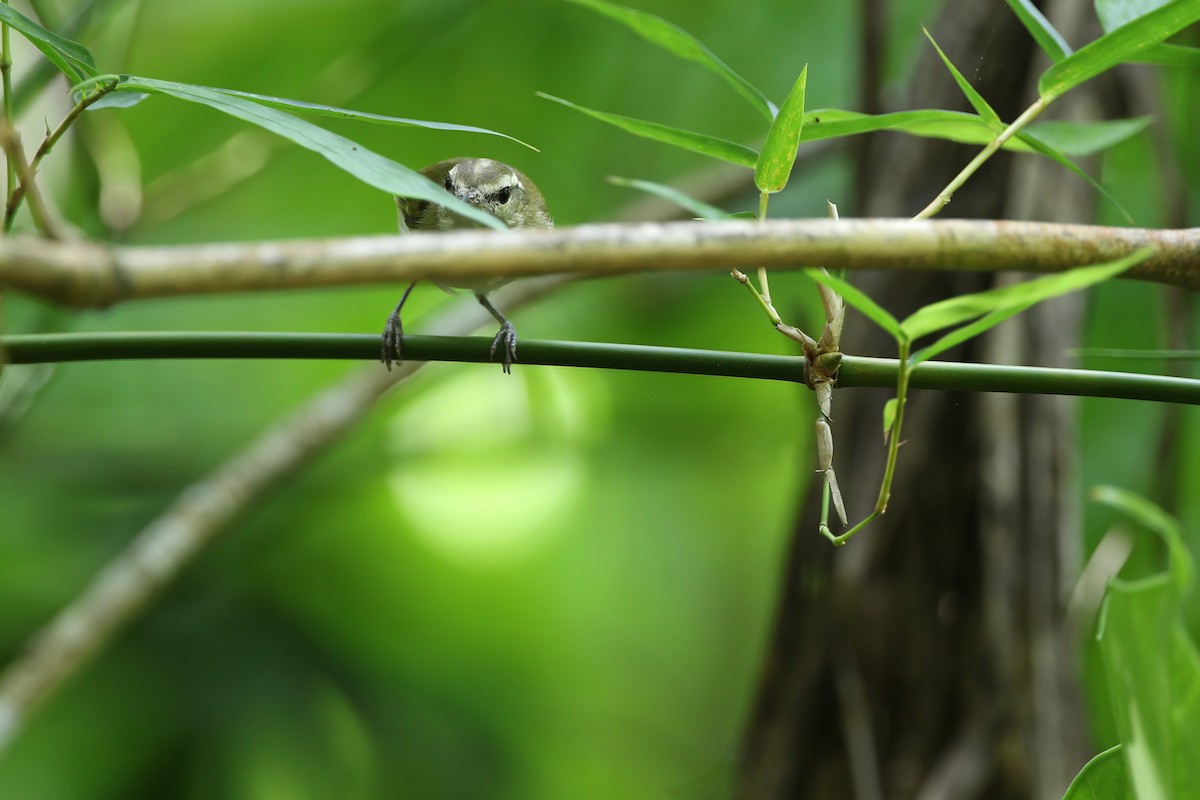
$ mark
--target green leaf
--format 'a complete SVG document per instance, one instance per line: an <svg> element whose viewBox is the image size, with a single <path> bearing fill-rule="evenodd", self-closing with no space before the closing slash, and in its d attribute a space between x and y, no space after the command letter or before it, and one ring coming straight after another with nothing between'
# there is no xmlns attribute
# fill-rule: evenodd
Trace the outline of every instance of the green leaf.
<svg viewBox="0 0 1200 800"><path fill-rule="evenodd" d="M1049 56L1052 61L1057 62L1071 54L1072 50L1060 33L1054 28L1030 0L1007 0L1008 4L1042 50Z"/></svg>
<svg viewBox="0 0 1200 800"><path fill-rule="evenodd" d="M1110 584L1101 609L1098 637L1115 718L1131 782L1139 800L1165 799L1171 796L1171 751L1169 717L1171 686L1164 654L1168 652L1176 599L1170 582L1164 574L1134 583L1116 580Z"/></svg>
<svg viewBox="0 0 1200 800"><path fill-rule="evenodd" d="M897 320L862 291L846 281L814 268L804 269L805 274L817 283L835 290L847 304L857 309L891 335L899 342L908 337Z"/></svg>
<svg viewBox="0 0 1200 800"><path fill-rule="evenodd" d="M107 108L130 108L140 103L150 96L145 93L111 91L87 107L87 111L92 111ZM76 103L81 98L77 96Z"/></svg>
<svg viewBox="0 0 1200 800"><path fill-rule="evenodd" d="M930 345L914 353L910 358L910 366L914 366L922 362L930 359L955 346L973 338L1031 307L1033 302L1011 306L994 311L970 323L945 334Z"/></svg>
<svg viewBox="0 0 1200 800"><path fill-rule="evenodd" d="M1077 775L1068 788L1062 800L1136 800L1129 778L1122 746L1117 745L1092 758Z"/></svg>
<svg viewBox="0 0 1200 800"><path fill-rule="evenodd" d="M1121 259L1099 264L1081 267L1024 282L951 298L925 306L906 318L901 325L906 335L913 339L1001 310L1031 305L1044 300L1079 290L1116 276L1142 261L1154 252L1147 246Z"/></svg>
<svg viewBox="0 0 1200 800"><path fill-rule="evenodd" d="M1110 32L1134 20L1171 2L1171 0L1095 0L1094 7L1104 33Z"/></svg>
<svg viewBox="0 0 1200 800"><path fill-rule="evenodd" d="M1169 563L1168 570L1181 597L1190 591L1195 571L1194 562L1187 546L1184 541L1177 521L1159 506L1145 498L1117 487L1102 485L1093 487L1088 498L1122 512L1162 538L1167 548Z"/></svg>
<svg viewBox="0 0 1200 800"><path fill-rule="evenodd" d="M1169 66L1200 67L1200 48L1166 43L1157 43L1140 52L1133 60L1139 63L1145 63Z"/></svg>
<svg viewBox="0 0 1200 800"><path fill-rule="evenodd" d="M66 75L72 84L76 84L98 75L99 71L90 52L82 45L44 28L16 11L6 4L0 4L0 21L8 25L22 34L32 43L61 71Z"/></svg>
<svg viewBox="0 0 1200 800"><path fill-rule="evenodd" d="M886 402L882 412L884 443L886 444L894 427L896 412L898 405L898 398L893 397Z"/></svg>
<svg viewBox="0 0 1200 800"><path fill-rule="evenodd" d="M1200 654L1187 632L1183 617L1183 599L1191 584L1194 567L1177 522L1158 506L1139 496L1114 487L1098 485L1090 493L1091 498L1122 511L1164 539L1167 545L1168 569L1145 579L1112 581L1103 603L1097 634L1130 783L1139 798L1190 796L1200 781L1200 730L1195 723L1200 710Z"/></svg>
<svg viewBox="0 0 1200 800"><path fill-rule="evenodd" d="M807 112L800 142L813 141L887 130L925 137L970 144L987 145L996 136L979 116L964 112L929 109L870 115L859 112L826 108ZM1118 120L1087 122L1036 122L1021 132L1032 132L1041 139L1043 130L1051 130L1046 141L1067 155L1080 156L1092 154L1099 143L1110 146L1136 133L1149 122L1148 117L1131 120ZM1004 150L1029 153L1038 152L1028 143L1015 138L1005 143Z"/></svg>
<svg viewBox="0 0 1200 800"><path fill-rule="evenodd" d="M1141 52L1173 35L1200 18L1200 0L1172 0L1174 1L1110 32L1053 65L1040 76L1038 86L1039 96L1048 101L1119 64L1136 59Z"/></svg>
<svg viewBox="0 0 1200 800"><path fill-rule="evenodd" d="M761 192L769 194L781 191L788 182L794 164L803 127L807 72L807 63L800 74L771 125L767 133L755 170L755 184Z"/></svg>
<svg viewBox="0 0 1200 800"><path fill-rule="evenodd" d="M699 218L709 220L727 219L730 215L721 209L696 199L673 187L659 183L613 176L608 176L607 181L615 185L636 189L657 196L674 203L689 211Z"/></svg>
<svg viewBox="0 0 1200 800"><path fill-rule="evenodd" d="M1040 140L1037 136L1026 131L1017 132L1016 137L1039 153L1058 163L1082 178L1107 200L1123 215L1130 225L1135 224L1133 218L1125 208L1108 192L1106 188L1063 154L1050 147Z"/></svg>
<svg viewBox="0 0 1200 800"><path fill-rule="evenodd" d="M814 141L887 130L960 143L986 145L995 139L995 132L977 115L964 112L933 109L903 111L872 115L854 111L827 108L807 112L800 142ZM1003 149L1024 152L1033 152L1029 146L1010 138Z"/></svg>
<svg viewBox="0 0 1200 800"><path fill-rule="evenodd" d="M578 5L589 8L626 26L647 41L660 47L680 58L697 63L725 80L770 122L775 116L778 110L760 91L737 73L688 32L657 16L602 0L568 0Z"/></svg>
<svg viewBox="0 0 1200 800"><path fill-rule="evenodd" d="M510 135L480 127L450 123L404 118L357 111L325 105L269 96L229 89L206 87L211 90L248 99L260 104L280 109L305 112L323 116L395 126L412 127L455 132L475 133L500 137L514 142L540 153L536 147Z"/></svg>
<svg viewBox="0 0 1200 800"><path fill-rule="evenodd" d="M228 93L203 87L139 77L129 76L118 86L118 91L133 91L164 95L204 105L251 123L284 137L303 147L319 154L340 168L367 184L397 196L427 200L446 207L485 226L500 230L508 229L497 218L454 197L415 171L373 152L350 140L286 113Z"/></svg>
<svg viewBox="0 0 1200 800"><path fill-rule="evenodd" d="M537 91L538 96L573 109L606 123L613 125L635 135L651 139L714 158L754 169L758 159L758 152L749 147L720 138L615 114L600 111L579 105L558 97Z"/></svg>
<svg viewBox="0 0 1200 800"><path fill-rule="evenodd" d="M1066 155L1087 156L1101 152L1145 130L1154 120L1150 115L1135 118L1086 122L1052 121L1037 122L1027 127L1023 132L1032 135L1041 143Z"/></svg>
<svg viewBox="0 0 1200 800"><path fill-rule="evenodd" d="M1002 132L1006 126L1000 117L991 107L978 91L974 89L941 49L928 31L923 27L923 31L952 75L954 80L984 123L996 134Z"/></svg>

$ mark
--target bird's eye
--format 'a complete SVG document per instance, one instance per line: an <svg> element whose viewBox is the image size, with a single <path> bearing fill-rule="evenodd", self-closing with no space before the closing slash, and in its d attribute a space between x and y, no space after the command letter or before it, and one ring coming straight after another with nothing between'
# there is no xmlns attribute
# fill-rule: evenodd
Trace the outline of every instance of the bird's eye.
<svg viewBox="0 0 1200 800"><path fill-rule="evenodd" d="M453 184L451 178L447 177L444 183L444 187L446 191L453 191Z"/></svg>
<svg viewBox="0 0 1200 800"><path fill-rule="evenodd" d="M502 205L507 203L509 201L511 194L511 187L502 187L496 194L497 202Z"/></svg>

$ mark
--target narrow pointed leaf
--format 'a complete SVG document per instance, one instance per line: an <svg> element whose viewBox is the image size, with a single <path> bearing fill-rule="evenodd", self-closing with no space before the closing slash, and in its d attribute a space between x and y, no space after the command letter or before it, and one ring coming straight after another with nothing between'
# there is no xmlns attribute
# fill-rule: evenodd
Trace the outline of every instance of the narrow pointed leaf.
<svg viewBox="0 0 1200 800"><path fill-rule="evenodd" d="M807 72L807 63L800 74L771 125L766 136L755 170L755 183L759 190L769 194L781 191L788 182L794 164L803 127Z"/></svg>
<svg viewBox="0 0 1200 800"><path fill-rule="evenodd" d="M836 291L847 304L857 309L899 341L904 340L907 336L899 321L858 288L847 282L818 269L811 268L803 270L813 281Z"/></svg>
<svg viewBox="0 0 1200 800"><path fill-rule="evenodd" d="M1136 224L1127 210L1097 181L1063 154L1048 146L1034 134L1027 131L1018 132L1017 137L1037 152L1053 160L1082 178L1106 199L1122 214L1130 225Z"/></svg>
<svg viewBox="0 0 1200 800"><path fill-rule="evenodd" d="M1082 267L1016 284L951 298L925 306L906 318L901 325L905 334L913 339L998 311L1015 307L1031 305L1044 300L1079 290L1116 276L1142 261L1154 252L1148 246L1115 261Z"/></svg>
<svg viewBox="0 0 1200 800"><path fill-rule="evenodd" d="M1072 49L1058 31L1053 27L1036 6L1029 0L1007 0L1008 4L1039 46L1050 58L1055 63L1072 54Z"/></svg>
<svg viewBox="0 0 1200 800"><path fill-rule="evenodd" d="M1128 139L1146 129L1155 120L1150 115L1135 118L1082 122L1060 120L1036 122L1022 131L1035 137L1040 143L1063 154L1077 157L1094 155Z"/></svg>
<svg viewBox="0 0 1200 800"><path fill-rule="evenodd" d="M1137 62L1169 66L1200 67L1200 48L1166 43L1159 43L1149 47L1142 51L1133 59Z"/></svg>
<svg viewBox="0 0 1200 800"><path fill-rule="evenodd" d="M98 75L99 71L90 52L82 45L45 28L16 11L6 4L0 4L0 21L18 31L32 43L61 71L66 74L73 85Z"/></svg>
<svg viewBox="0 0 1200 800"><path fill-rule="evenodd" d="M269 96L229 89L208 87L215 91L248 99L260 104L289 111L297 111L319 115L365 122L406 127L415 127L445 131L473 133L502 137L535 151L539 150L534 146L507 134L480 127L451 123L405 118L357 111L325 105Z"/></svg>
<svg viewBox="0 0 1200 800"><path fill-rule="evenodd" d="M888 130L919 136L963 143L984 145L995 139L995 134L978 115L942 110L921 110L889 113L874 116L840 109L821 109L807 113L801 141L811 141ZM1150 120L1141 118L1133 120L1117 120L1086 122L1047 122L1035 123L1006 142L1003 149L1015 152L1038 153L1049 157L1087 180L1120 209L1119 205L1106 191L1066 157L1088 155L1130 137L1142 129ZM1054 141L1053 146L1042 139L1042 131L1049 131L1047 139Z"/></svg>
<svg viewBox="0 0 1200 800"><path fill-rule="evenodd" d="M910 364L914 366L922 362L933 358L949 349L973 338L1031 307L1034 303L1030 302L1000 309L945 334L930 345L919 350L910 357Z"/></svg>
<svg viewBox="0 0 1200 800"><path fill-rule="evenodd" d="M655 182L612 176L608 176L607 181L615 185L636 189L663 198L689 211L701 219L712 220L726 219L730 217L728 213L721 209L692 197L674 187Z"/></svg>
<svg viewBox="0 0 1200 800"><path fill-rule="evenodd" d="M986 145L995 138L995 133L978 115L965 112L936 109L913 110L872 115L854 111L827 108L807 112L800 142L814 141L888 130L918 136L968 144ZM1027 144L1011 139L1005 144L1004 149L1019 152L1033 152Z"/></svg>
<svg viewBox="0 0 1200 800"><path fill-rule="evenodd" d="M505 225L493 216L454 197L415 171L365 148L357 143L279 110L237 96L203 87L132 76L123 81L118 91L132 91L164 95L204 105L256 125L286 138L303 147L319 154L340 168L367 184L394 195L432 201L482 225L500 230L506 230Z"/></svg>
<svg viewBox="0 0 1200 800"><path fill-rule="evenodd" d="M1136 19L1099 38L1047 69L1039 78L1038 91L1043 99L1050 100L1123 62L1134 60L1144 51L1200 19L1200 0L1174 0L1168 4Z"/></svg>
<svg viewBox="0 0 1200 800"><path fill-rule="evenodd" d="M655 15L602 0L568 0L578 5L583 6L623 24L647 41L666 50L679 58L696 63L725 80L770 122L778 111L765 95L731 68L691 34L675 25Z"/></svg>
<svg viewBox="0 0 1200 800"><path fill-rule="evenodd" d="M1004 130L1005 126L1002 120L982 96L965 78L937 44L927 29L921 28L952 75L954 80L982 120L997 134Z"/></svg>
<svg viewBox="0 0 1200 800"><path fill-rule="evenodd" d="M625 116L596 110L538 91L538 96L565 106L638 136L651 139L714 158L754 169L758 159L758 153L750 147L724 139Z"/></svg>

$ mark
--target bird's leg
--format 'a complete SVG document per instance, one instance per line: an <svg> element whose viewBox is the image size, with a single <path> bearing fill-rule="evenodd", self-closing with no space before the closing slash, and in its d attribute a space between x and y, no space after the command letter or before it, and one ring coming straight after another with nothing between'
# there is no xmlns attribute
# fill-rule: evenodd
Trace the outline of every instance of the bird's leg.
<svg viewBox="0 0 1200 800"><path fill-rule="evenodd" d="M502 326L493 340L489 353L494 360L498 347L503 346L501 361L504 373L511 374L511 364L517 360L517 337L515 329L511 322L492 305L485 294L476 294L478 301Z"/></svg>
<svg viewBox="0 0 1200 800"><path fill-rule="evenodd" d="M413 281L409 285L388 318L382 336L381 359L390 372L393 362L399 365L402 361L402 342L403 330L400 315L403 306L417 282Z"/></svg>

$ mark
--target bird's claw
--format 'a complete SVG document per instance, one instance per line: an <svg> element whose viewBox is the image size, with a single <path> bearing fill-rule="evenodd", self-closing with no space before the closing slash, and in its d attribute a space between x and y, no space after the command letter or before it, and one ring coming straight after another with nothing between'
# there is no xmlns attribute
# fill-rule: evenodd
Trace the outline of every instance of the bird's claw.
<svg viewBox="0 0 1200 800"><path fill-rule="evenodd" d="M497 349L504 345L501 354L502 369L505 374L511 374L511 366L517 359L517 335L514 327L509 321L504 321L498 333L494 338L490 348L490 359L495 360Z"/></svg>
<svg viewBox="0 0 1200 800"><path fill-rule="evenodd" d="M398 366L402 363L402 345L403 329L399 314L393 312L388 318L382 336L381 360L390 372L393 362Z"/></svg>

